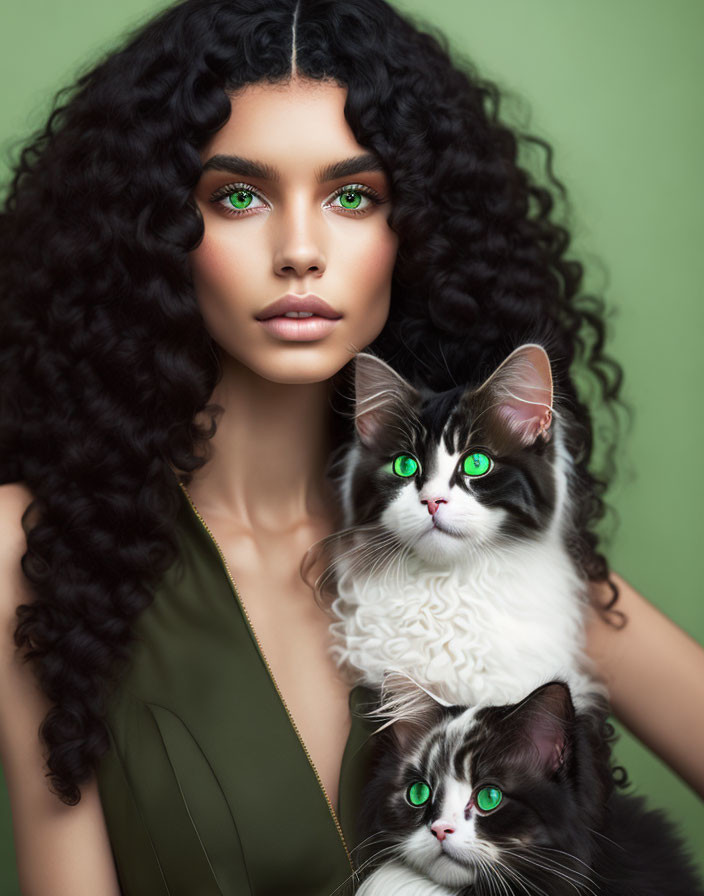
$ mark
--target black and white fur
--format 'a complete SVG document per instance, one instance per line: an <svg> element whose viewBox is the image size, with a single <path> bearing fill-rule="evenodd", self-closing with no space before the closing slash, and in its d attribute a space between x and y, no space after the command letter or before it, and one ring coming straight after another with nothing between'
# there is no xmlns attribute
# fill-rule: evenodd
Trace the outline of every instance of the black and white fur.
<svg viewBox="0 0 704 896"><path fill-rule="evenodd" d="M601 717L590 712L575 713L568 687L560 681L541 686L518 704L480 708L444 707L416 687L411 715L386 727L378 737L375 769L364 795L363 835L373 854L376 849L386 861L364 881L356 896L610 896L702 896L704 890L674 829L661 812L646 809L642 799L615 789L610 769L609 738L604 736ZM488 812L481 811L476 794L485 786L497 787L503 795L499 806ZM407 796L409 784L419 780L431 787L431 798L424 806L412 806Z"/></svg>
<svg viewBox="0 0 704 896"><path fill-rule="evenodd" d="M333 565L337 593L332 605L335 658L353 682L378 687L386 671L399 670L454 704L509 703L521 699L535 687L557 677L569 682L578 704L600 690L589 671L583 648L587 586L567 550L572 506L572 463L563 438L569 415L554 406L550 361L541 346L529 344L517 348L479 388L459 388L440 394L412 387L382 360L362 352L355 358L356 440L342 459L339 487L347 539L341 539ZM495 460L492 471L473 480L461 470L462 456L481 447ZM389 470L394 455L408 452L420 461L420 474L404 480Z"/></svg>

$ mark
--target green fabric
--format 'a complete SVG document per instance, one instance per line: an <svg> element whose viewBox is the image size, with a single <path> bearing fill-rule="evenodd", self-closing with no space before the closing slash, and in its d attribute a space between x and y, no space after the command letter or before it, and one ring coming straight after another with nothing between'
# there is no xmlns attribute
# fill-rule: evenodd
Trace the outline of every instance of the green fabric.
<svg viewBox="0 0 704 896"><path fill-rule="evenodd" d="M149 607L136 619L136 638L129 666L111 699L107 718L112 747L97 767L100 794L124 896L282 896L329 896L352 892L350 861L321 788L283 706L249 628L216 547L180 489L181 501L178 520L179 558L163 578ZM352 726L342 762L339 800L340 820L349 850L356 842L355 822L359 793L368 768L370 727L354 711L373 696L365 688L351 691Z"/></svg>

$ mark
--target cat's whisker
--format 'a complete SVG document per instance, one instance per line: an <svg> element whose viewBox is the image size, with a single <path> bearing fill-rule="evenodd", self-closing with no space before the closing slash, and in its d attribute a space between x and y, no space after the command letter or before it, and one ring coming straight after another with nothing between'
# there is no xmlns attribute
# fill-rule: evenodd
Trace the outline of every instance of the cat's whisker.
<svg viewBox="0 0 704 896"><path fill-rule="evenodd" d="M368 836L349 851L351 856L362 848L370 846L375 841L383 842L384 839L392 836L389 832L383 831L379 831Z"/></svg>
<svg viewBox="0 0 704 896"><path fill-rule="evenodd" d="M371 559L376 557L380 553L385 553L390 547L390 542L380 542L371 547L368 547L364 550L352 552L348 555L353 559L348 559L343 575L349 575L356 571L357 567L361 564L368 563Z"/></svg>
<svg viewBox="0 0 704 896"><path fill-rule="evenodd" d="M390 544L386 546L390 549L384 553L381 558L376 561L369 570L368 575L369 579L373 578L374 573L380 561L383 562L383 560L395 553L395 550L398 546L398 540L393 540L395 541Z"/></svg>
<svg viewBox="0 0 704 896"><path fill-rule="evenodd" d="M497 866L503 869L505 874L517 884L530 896L531 890L540 892L540 889L534 883L530 881L516 869L507 863L503 862L499 859L495 860Z"/></svg>
<svg viewBox="0 0 704 896"><path fill-rule="evenodd" d="M508 867L504 867L500 862L495 863L498 867L494 868L498 879L501 883L502 886L507 892L511 896L512 887L510 885L511 878L520 887L528 893L530 894L530 892L526 887L521 879L510 873L510 869Z"/></svg>
<svg viewBox="0 0 704 896"><path fill-rule="evenodd" d="M612 839L600 832L590 828L587 828L590 832L606 840L613 845L625 852L627 850L622 846Z"/></svg>
<svg viewBox="0 0 704 896"><path fill-rule="evenodd" d="M400 855L398 842L377 851L370 857L359 865L348 879L358 879L362 872L371 864L377 863L381 858L392 857L396 857Z"/></svg>
<svg viewBox="0 0 704 896"><path fill-rule="evenodd" d="M593 874L591 867L587 862L572 854L563 850L557 849L557 848L540 845L541 846L535 845L531 848L541 851L545 851L556 852L566 856L573 860L583 864Z"/></svg>
<svg viewBox="0 0 704 896"><path fill-rule="evenodd" d="M406 559L411 550L408 545L402 545L401 550L396 552L394 559L394 563L390 564L385 577L385 583L388 575L393 572L395 576L394 586L397 588L401 588L401 573Z"/></svg>
<svg viewBox="0 0 704 896"><path fill-rule="evenodd" d="M394 584L398 590L401 586L401 576L404 564L412 549L410 545L405 545L398 557L396 569L396 580Z"/></svg>
<svg viewBox="0 0 704 896"><path fill-rule="evenodd" d="M366 545L356 546L350 549L344 554L340 555L340 559L345 558L354 557L351 561L347 561L343 574L349 575L355 571L360 563L367 563L371 558L376 556L379 552L383 552L392 547L398 542L395 536L389 536L384 539L375 541L372 545Z"/></svg>
<svg viewBox="0 0 704 896"><path fill-rule="evenodd" d="M501 896L500 886L506 896L511 896L509 889L500 872L487 857L477 855L476 860L480 870L481 881L487 883L491 889L492 893L496 890L497 896Z"/></svg>
<svg viewBox="0 0 704 896"><path fill-rule="evenodd" d="M530 896L531 893L544 893L545 891L534 882L528 879L525 875L521 874L519 870L506 862L499 862L509 879L513 880L523 890Z"/></svg>
<svg viewBox="0 0 704 896"><path fill-rule="evenodd" d="M545 857L545 862L538 861L536 857L530 859L524 852L520 854L520 860L546 871L553 873L565 880L571 886L579 892L585 890L594 896L598 896L598 892L586 883L574 880L572 876L574 874L585 877L581 872L577 872L560 863Z"/></svg>

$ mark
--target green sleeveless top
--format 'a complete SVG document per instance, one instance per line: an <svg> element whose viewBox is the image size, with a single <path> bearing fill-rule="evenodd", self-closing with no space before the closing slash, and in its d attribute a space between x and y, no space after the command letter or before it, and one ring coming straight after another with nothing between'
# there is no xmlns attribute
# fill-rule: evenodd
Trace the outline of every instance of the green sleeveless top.
<svg viewBox="0 0 704 896"><path fill-rule="evenodd" d="M123 896L327 896L353 893L350 852L355 844L358 797L368 769L371 725L355 714L373 695L366 688L355 687L350 694L352 726L343 756L339 784L339 819L334 811L258 645L218 545L182 489L178 518L179 557L163 577L151 604L136 620L136 636L128 669L111 698L107 716L110 744L97 769L99 791Z"/></svg>

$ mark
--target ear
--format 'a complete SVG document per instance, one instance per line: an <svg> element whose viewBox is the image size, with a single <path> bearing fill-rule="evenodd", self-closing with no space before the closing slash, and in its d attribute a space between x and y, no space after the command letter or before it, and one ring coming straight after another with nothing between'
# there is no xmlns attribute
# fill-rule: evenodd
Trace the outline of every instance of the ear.
<svg viewBox="0 0 704 896"><path fill-rule="evenodd" d="M523 763L527 762L549 775L556 771L566 760L569 748L569 733L574 722L575 712L568 686L562 682L555 681L536 689L510 712L507 718L511 722L513 747L519 754L517 758Z"/></svg>
<svg viewBox="0 0 704 896"><path fill-rule="evenodd" d="M417 391L385 362L369 353L358 353L355 358L355 426L361 440L367 447L372 444L378 431L392 422L394 417L402 413L404 420L408 413L408 407L414 405L419 396Z"/></svg>
<svg viewBox="0 0 704 896"><path fill-rule="evenodd" d="M401 753L407 751L411 744L426 735L451 709L452 705L417 683L414 679L402 672L386 672L382 681L379 707L372 713L375 718L384 720L384 723L377 731L389 728Z"/></svg>
<svg viewBox="0 0 704 896"><path fill-rule="evenodd" d="M544 349L536 344L526 344L514 350L481 387L478 391L491 390L492 404L496 413L505 421L523 445L533 444L538 437L549 438L548 432L552 418L553 385L550 361Z"/></svg>

